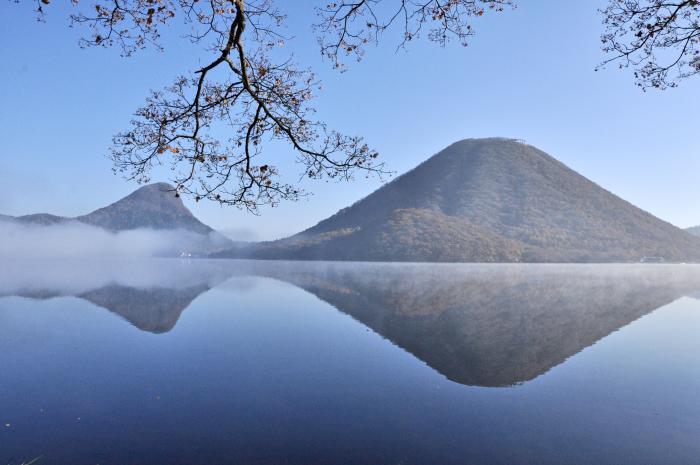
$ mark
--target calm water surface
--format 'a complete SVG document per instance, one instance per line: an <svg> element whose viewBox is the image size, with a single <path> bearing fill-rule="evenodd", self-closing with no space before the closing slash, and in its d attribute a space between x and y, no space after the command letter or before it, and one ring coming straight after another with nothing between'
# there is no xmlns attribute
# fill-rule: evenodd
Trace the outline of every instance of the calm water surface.
<svg viewBox="0 0 700 465"><path fill-rule="evenodd" d="M40 465L201 464L700 464L700 279L700 267L677 265L441 265L145 260L135 261L4 262L0 268L0 465L41 457Z"/></svg>

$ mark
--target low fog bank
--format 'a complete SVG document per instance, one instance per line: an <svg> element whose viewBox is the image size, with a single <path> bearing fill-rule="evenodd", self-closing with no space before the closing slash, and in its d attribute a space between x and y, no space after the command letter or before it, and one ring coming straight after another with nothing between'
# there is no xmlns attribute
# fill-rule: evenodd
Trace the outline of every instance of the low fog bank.
<svg viewBox="0 0 700 465"><path fill-rule="evenodd" d="M11 221L0 221L0 259L41 259L64 258L128 258L151 257L169 257L178 256L182 253L200 255L225 248L229 242L217 233L204 235L184 230L160 230L142 229L114 232L75 221L52 225L26 225Z"/></svg>
<svg viewBox="0 0 700 465"><path fill-rule="evenodd" d="M642 296L655 289L666 289L677 297L700 294L700 265L655 265L633 264L628 265L538 264L426 264L276 261L159 258L124 256L116 258L41 256L38 246L33 252L39 259L32 259L0 256L0 296L19 295L76 295L110 285L117 285L138 289L183 289L200 286L238 292L256 282L244 278L269 278L309 290L329 289L356 296L369 295L379 298L386 294L399 301L411 302L417 313L436 308L436 302L450 302L455 309L469 300L499 296L505 302L512 300L551 301L566 302L574 296L604 305L611 293ZM100 234L131 239L132 233L111 234L100 230ZM141 252L153 252L157 247L149 249L142 244ZM58 240L60 236L52 235L49 240ZM114 251L115 244L110 244L109 250ZM4 250L9 247L4 243L0 246ZM231 282L232 277L244 279ZM24 241L37 238L27 236Z"/></svg>
<svg viewBox="0 0 700 465"><path fill-rule="evenodd" d="M38 292L44 292L55 295L75 295L110 285L115 285L138 289L181 289L196 286L214 287L231 276L241 265L227 260L211 260L205 259L187 260L168 258L129 258L119 259L111 258L97 259L65 258L34 260L12 259L3 260L0 269L0 296L17 295Z"/></svg>

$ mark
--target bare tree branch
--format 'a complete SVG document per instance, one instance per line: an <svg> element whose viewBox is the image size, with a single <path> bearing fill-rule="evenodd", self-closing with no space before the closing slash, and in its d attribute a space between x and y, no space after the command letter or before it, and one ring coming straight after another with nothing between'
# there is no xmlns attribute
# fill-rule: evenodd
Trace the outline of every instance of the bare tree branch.
<svg viewBox="0 0 700 465"><path fill-rule="evenodd" d="M88 27L90 34L79 41L81 46L117 47L125 57L147 47L160 48L161 29L175 21L188 27L187 39L212 52L211 62L179 77L168 88L152 92L133 119L129 130L116 134L110 152L114 171L140 183L148 182L154 165L170 166L178 194L240 207L256 213L262 205L275 205L284 200L294 200L305 194L297 186L283 182L269 152L275 141L286 144L301 167L303 177L349 180L358 172L379 175L386 173L376 151L369 148L360 137L345 135L327 128L325 123L314 118L315 110L311 103L319 84L311 70L301 68L290 58L279 59L279 48L288 39L279 31L286 17L275 7L275 0L73 0L75 11L70 17L72 25ZM431 24L429 39L443 45L452 36L464 44L473 33L469 18L481 16L488 10L500 11L513 0L359 0L351 3L329 4L317 10L319 21L314 27L318 35L322 54L340 68L340 53L360 57L363 46L370 41L378 41L381 33L395 23L401 23L404 30L402 46L419 35L425 24ZM41 18L45 17L49 0L36 0L36 10ZM228 134L226 139L218 137L223 130Z"/></svg>
<svg viewBox="0 0 700 465"><path fill-rule="evenodd" d="M398 45L400 49L409 42L417 38L426 26L430 27L428 34L428 39L444 46L452 37L465 47L470 37L475 34L469 18L482 16L486 11L502 11L507 6L515 7L513 0L398 0L394 1L378 0L357 0L353 1L332 2L317 10L320 21L313 26L317 33L323 56L332 61L336 68L344 69L342 57L354 57L357 61L361 60L365 46L370 43L378 43L382 34L398 23L398 27L402 29L402 39Z"/></svg>
<svg viewBox="0 0 700 465"><path fill-rule="evenodd" d="M608 6L600 12L604 15L605 32L602 36L603 49L610 55L598 68L612 62L618 62L620 68L632 67L638 85L644 89L651 88L663 89L677 86L679 81L700 73L700 2L696 0L611 0Z"/></svg>

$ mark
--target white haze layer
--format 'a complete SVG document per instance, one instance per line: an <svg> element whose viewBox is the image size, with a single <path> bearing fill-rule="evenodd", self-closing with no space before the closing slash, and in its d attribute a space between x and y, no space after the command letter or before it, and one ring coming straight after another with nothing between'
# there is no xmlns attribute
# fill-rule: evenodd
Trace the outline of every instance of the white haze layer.
<svg viewBox="0 0 700 465"><path fill-rule="evenodd" d="M9 221L0 221L0 259L103 258L129 258L171 256L183 253L197 253L204 250L213 250L222 241L215 234L203 235L183 230L160 230L142 229L114 232L75 221L53 225L27 225Z"/></svg>
<svg viewBox="0 0 700 465"><path fill-rule="evenodd" d="M85 258L30 259L0 259L0 296L30 293L39 291L64 295L76 295L112 284L140 289L162 288L177 289L204 285L212 287L222 282L240 268L240 264L227 260L159 258L127 258L106 258L99 259Z"/></svg>

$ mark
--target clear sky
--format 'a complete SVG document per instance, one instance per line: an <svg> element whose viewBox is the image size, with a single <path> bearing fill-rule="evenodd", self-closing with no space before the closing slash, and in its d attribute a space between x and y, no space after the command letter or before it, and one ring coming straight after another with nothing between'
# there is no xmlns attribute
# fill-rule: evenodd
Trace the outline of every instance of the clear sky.
<svg viewBox="0 0 700 465"><path fill-rule="evenodd" d="M344 132L363 135L372 147L378 149L390 169L401 174L456 140L473 137L501 136L525 139L617 195L654 214L683 228L700 223L700 129L697 109L700 79L685 82L677 89L643 92L635 86L630 72L614 68L596 72L594 68L603 57L600 48L601 19L597 10L605 1L521 0L515 10L476 19L476 35L467 49L454 44L443 49L424 40L412 44L406 52L395 52L395 42L390 38L378 48L370 48L361 63L351 63L348 71L341 74L322 61L310 29L315 1L279 2L282 8L291 3L288 32L296 37L286 45L300 62L315 67L325 87L317 101L318 117ZM29 2L0 2L0 39L2 54L0 97L0 172L3 188L0 197L0 213L13 214L44 212L76 216L107 204L131 192L137 186L111 174L111 162L105 158L112 134L128 127L131 115L142 103L148 91L168 85L175 75L194 69L205 57L173 37L165 37L166 52L142 52L130 58L120 58L117 50L81 49L76 45L80 31L66 28L70 2L52 1L47 23L37 23ZM380 182L361 178L351 184L304 181L303 187L316 194L307 199L264 211L257 217L231 207L187 202L192 211L206 223L244 239L272 239L303 230L375 190ZM277 165L295 181L300 169L290 162L292 153L278 153Z"/></svg>

